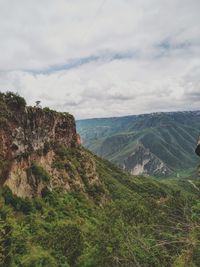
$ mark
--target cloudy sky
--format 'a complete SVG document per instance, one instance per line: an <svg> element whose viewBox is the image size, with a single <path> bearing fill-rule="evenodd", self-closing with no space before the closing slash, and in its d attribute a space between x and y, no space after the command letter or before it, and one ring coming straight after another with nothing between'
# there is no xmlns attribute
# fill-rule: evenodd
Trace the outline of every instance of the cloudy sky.
<svg viewBox="0 0 200 267"><path fill-rule="evenodd" d="M0 0L0 91L8 90L17 92L26 98L28 104L33 105L36 100L41 100L43 105L58 110L71 112L78 119L83 118L116 116L161 111L190 110L200 109L200 0L43 0Z"/></svg>

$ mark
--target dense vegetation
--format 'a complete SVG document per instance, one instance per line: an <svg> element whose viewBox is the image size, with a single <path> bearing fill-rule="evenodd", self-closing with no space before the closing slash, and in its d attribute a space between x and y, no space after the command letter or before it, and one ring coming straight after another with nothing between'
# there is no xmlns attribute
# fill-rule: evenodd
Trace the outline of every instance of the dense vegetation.
<svg viewBox="0 0 200 267"><path fill-rule="evenodd" d="M193 112L157 113L134 116L121 117L117 118L94 119L77 121L77 128L82 138L84 145L94 153L107 159L120 166L124 166L127 170L131 170L127 160L131 155L135 154L134 159L131 159L132 163L135 161L135 165L144 157L146 152L150 151L155 160L159 158L171 172L180 175L183 170L195 169L198 159L195 155L194 150L200 130L200 112L195 111ZM148 174L153 175L157 173L152 171L152 166L148 166ZM139 147L143 147L143 154L139 153L136 155L135 153Z"/></svg>
<svg viewBox="0 0 200 267"><path fill-rule="evenodd" d="M0 101L4 102L5 103L9 106L15 107L19 109L22 108L24 108L26 106L26 102L24 98L15 93L11 92L3 93L0 92Z"/></svg>
<svg viewBox="0 0 200 267"><path fill-rule="evenodd" d="M52 163L52 168L59 172L66 171L72 184L77 177L85 186L81 188L74 187L67 193L59 187L48 187L53 178L38 162L30 162L26 171L30 179L34 178L33 187L42 183L44 187L39 195L34 193L32 198L21 198L13 194L9 188L2 185L4 181L4 174L3 170L10 166L3 156L0 162L1 179L0 196L0 267L135 267L200 267L200 180L183 179L170 179L160 182L148 177L131 176L107 161L99 158L74 142L69 148L63 145L44 143L44 148L33 152L39 157L46 155L51 148L55 156ZM0 119L1 127L5 126L12 115L11 111L25 110L25 100L19 96L9 92L0 96ZM153 128L158 121L153 119L148 121L136 121L137 129L145 132L146 126L150 126L154 132L160 128ZM108 132L120 130L131 121L127 118L117 124L113 122L113 128L108 128ZM187 126L183 119L184 131L190 141L194 141L192 135L189 137L186 130ZM95 174L98 182L91 183L91 174ZM132 133L121 137L126 141L132 138ZM46 108L45 113L53 112ZM124 144L116 141L116 145ZM162 123L168 121L164 119Z"/></svg>
<svg viewBox="0 0 200 267"><path fill-rule="evenodd" d="M96 157L97 171L104 186L101 199L97 194L90 194L77 192L69 193L63 193L54 191L44 190L41 198L27 199L22 199L13 195L9 188L5 187L1 188L0 205L0 266L24 266L31 267L46 266L50 267L61 266L97 267L136 266L167 266L189 266L193 267L199 266L200 258L200 206L199 193L200 183L195 182L196 188L188 182L177 182L173 185L160 183L150 178L138 177L133 177L107 162ZM76 151L68 150L64 148L59 150L60 159L55 162L58 168L63 168L65 163L65 157L73 156ZM45 173L37 165L33 165L31 170L43 179L47 179ZM75 160L72 169L81 168ZM93 157L88 151L88 156Z"/></svg>

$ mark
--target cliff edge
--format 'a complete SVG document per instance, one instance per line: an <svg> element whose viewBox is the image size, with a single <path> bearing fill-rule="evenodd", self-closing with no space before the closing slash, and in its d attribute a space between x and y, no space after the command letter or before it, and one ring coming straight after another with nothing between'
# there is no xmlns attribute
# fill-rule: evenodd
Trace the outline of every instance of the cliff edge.
<svg viewBox="0 0 200 267"><path fill-rule="evenodd" d="M9 92L4 94L0 93L0 184L8 186L15 195L22 197L31 197L43 194L46 189L50 190L59 188L64 191L74 191L72 190L87 192L88 186L99 185L100 183L96 170L95 160L84 150L80 146L80 142L79 137L76 132L76 127L74 117L67 113L62 113L51 110L48 108L27 107L24 99L17 95Z"/></svg>

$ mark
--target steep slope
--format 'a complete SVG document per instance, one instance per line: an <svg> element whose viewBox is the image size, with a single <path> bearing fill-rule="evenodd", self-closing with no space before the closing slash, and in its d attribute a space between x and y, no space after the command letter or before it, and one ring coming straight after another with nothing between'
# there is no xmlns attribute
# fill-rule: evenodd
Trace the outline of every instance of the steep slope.
<svg viewBox="0 0 200 267"><path fill-rule="evenodd" d="M96 174L96 168L95 163L87 153L79 149L79 144L77 136L75 122L73 116L67 113L60 113L47 109L36 108L30 107L26 107L24 99L11 93L0 94L0 120L1 124L0 131L0 184L9 186L13 193L21 197L32 197L41 195L46 188L50 190L55 189L60 189L64 191L80 191L85 192L94 185L98 186L100 182ZM75 170L78 166L80 171ZM85 177L87 174L87 182Z"/></svg>
<svg viewBox="0 0 200 267"><path fill-rule="evenodd" d="M194 149L200 129L200 111L192 112L156 113L136 116L131 116L119 118L96 119L77 121L77 129L81 136L84 145L96 154L109 160L127 170L133 173L139 173L139 168L141 174L144 173L150 175L166 176L174 172L180 173L180 171L195 168L197 163L197 158L194 153ZM147 154L148 155L148 162L147 163Z"/></svg>
<svg viewBox="0 0 200 267"><path fill-rule="evenodd" d="M124 172L105 160L99 159L83 149L79 148L94 160L96 167L96 173L102 183L102 187L97 186L89 189L87 193L75 190L68 192L56 189L48 190L48 188L42 193L41 197L25 198L16 197L6 186L0 189L0 266L47 267L116 267L120 261L122 267L134 266L155 267L198 266L200 253L199 248L200 223L199 218L200 211L198 197L199 193L190 182L184 181L179 183L176 181L173 185L160 183L148 177L134 177ZM197 181L193 182L200 191L200 185ZM102 194L106 197L106 201L102 202Z"/></svg>
<svg viewBox="0 0 200 267"><path fill-rule="evenodd" d="M131 172L131 174L135 175L144 174L148 174L152 173L155 175L161 175L166 176L171 174L171 170L158 158L147 149L140 145L135 149L133 153L124 160L124 169L125 169Z"/></svg>
<svg viewBox="0 0 200 267"><path fill-rule="evenodd" d="M0 267L13 267L17 266L30 267L113 267L120 266L127 267L134 266L155 267L198 266L200 254L199 244L200 228L199 181L182 181L171 184L164 184L148 177L137 177L124 172L113 164L94 155L79 145L74 120L71 115L56 112L51 110L26 107L24 99L16 95L9 93L0 95L1 104L0 123L0 145L1 149L0 174Z"/></svg>

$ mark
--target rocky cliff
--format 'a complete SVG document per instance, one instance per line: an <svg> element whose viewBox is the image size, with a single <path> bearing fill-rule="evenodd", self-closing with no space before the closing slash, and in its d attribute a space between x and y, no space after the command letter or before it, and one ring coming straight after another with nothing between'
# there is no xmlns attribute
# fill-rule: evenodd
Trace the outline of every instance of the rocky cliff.
<svg viewBox="0 0 200 267"><path fill-rule="evenodd" d="M96 170L95 162L89 154L80 147L80 141L76 131L75 121L72 115L65 113L58 113L47 108L27 107L24 99L17 95L11 93L1 94L0 95L0 184L8 186L15 195L22 197L32 197L36 195L41 195L46 189L51 190L55 187L65 191L87 191L89 186L98 185L100 184Z"/></svg>
<svg viewBox="0 0 200 267"><path fill-rule="evenodd" d="M135 175L139 175L141 174L146 175L153 174L151 175L167 176L171 174L172 172L167 166L166 164L147 149L141 145L136 148L134 152L124 160L124 169L130 172L131 174Z"/></svg>

